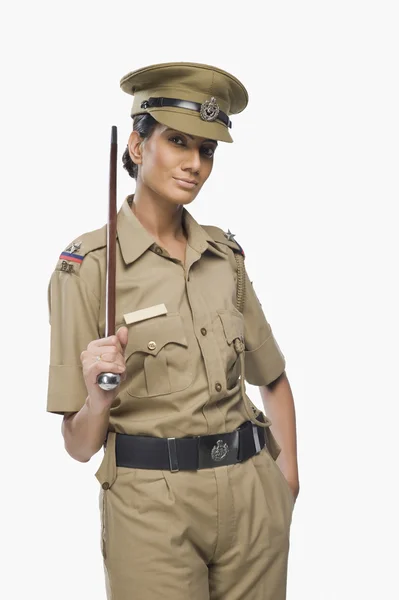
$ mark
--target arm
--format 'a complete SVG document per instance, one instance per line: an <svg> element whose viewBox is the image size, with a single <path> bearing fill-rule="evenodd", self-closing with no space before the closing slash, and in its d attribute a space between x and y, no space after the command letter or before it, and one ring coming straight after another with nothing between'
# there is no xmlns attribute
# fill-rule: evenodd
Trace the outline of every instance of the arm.
<svg viewBox="0 0 399 600"><path fill-rule="evenodd" d="M64 440L64 445L66 450L71 457L81 462L88 462L93 455L96 454L103 444L108 430L110 410L110 406L105 405L101 409L91 403L89 395L82 408L77 412L65 414L62 423L61 429Z"/></svg>
<svg viewBox="0 0 399 600"><path fill-rule="evenodd" d="M245 285L246 295L243 314L245 329L245 364L246 382L259 387L266 414L272 422L270 429L281 449L276 461L291 488L295 499L299 492L296 439L296 427L294 402L289 382L285 372L286 362L271 329L255 291L246 271L245 272Z"/></svg>
<svg viewBox="0 0 399 600"><path fill-rule="evenodd" d="M84 404L78 412L65 414L62 425L62 432L65 443L65 448L72 457L81 462L88 462L92 456L98 452L105 440L109 424L110 410L113 402L118 393L118 389L108 390L102 390L97 383L98 375L103 372L119 373L122 382L126 378L124 352L128 337L128 331L126 327L121 327L115 335L89 342L87 349L81 353L80 358L83 367L82 372L88 395ZM95 360L98 355L102 357L100 361Z"/></svg>
<svg viewBox="0 0 399 600"><path fill-rule="evenodd" d="M272 423L271 429L277 441L281 447L281 452L276 462L277 462L291 488L295 499L299 492L299 480L297 458L296 424L294 400L288 379L284 371L279 377L270 384L259 387L266 414L271 419Z"/></svg>
<svg viewBox="0 0 399 600"><path fill-rule="evenodd" d="M105 439L109 422L111 404L116 396L118 390L104 391L96 383L98 373L107 371L124 373L123 345L127 340L127 328L122 327L115 336L100 338L99 326L100 314L100 287L101 279L96 270L96 262L89 254L73 273L62 271L59 265L51 276L48 295L51 332L49 377L47 405L47 412L65 415L61 427L67 452L75 459L81 462L87 462L101 447ZM98 355L102 355L102 361L95 360Z"/></svg>

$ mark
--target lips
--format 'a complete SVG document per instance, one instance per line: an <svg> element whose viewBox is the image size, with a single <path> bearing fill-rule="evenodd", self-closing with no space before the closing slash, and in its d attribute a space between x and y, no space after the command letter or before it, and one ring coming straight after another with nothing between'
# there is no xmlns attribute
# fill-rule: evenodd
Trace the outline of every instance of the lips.
<svg viewBox="0 0 399 600"><path fill-rule="evenodd" d="M174 178L178 181L181 181L192 184L197 185L197 181L191 179L181 178Z"/></svg>
<svg viewBox="0 0 399 600"><path fill-rule="evenodd" d="M176 185L181 189L189 190L192 191L199 184L194 180L192 180L184 178L185 179L179 178L174 178L176 182Z"/></svg>

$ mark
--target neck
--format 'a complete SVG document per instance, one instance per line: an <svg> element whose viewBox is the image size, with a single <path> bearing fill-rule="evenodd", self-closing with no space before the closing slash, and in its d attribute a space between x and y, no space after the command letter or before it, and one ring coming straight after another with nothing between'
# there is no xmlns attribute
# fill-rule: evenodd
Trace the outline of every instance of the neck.
<svg viewBox="0 0 399 600"><path fill-rule="evenodd" d="M138 189L137 187L131 204L131 208L136 217L149 233L159 240L180 240L185 238L182 221L183 209L183 205L173 205L151 190L143 189Z"/></svg>

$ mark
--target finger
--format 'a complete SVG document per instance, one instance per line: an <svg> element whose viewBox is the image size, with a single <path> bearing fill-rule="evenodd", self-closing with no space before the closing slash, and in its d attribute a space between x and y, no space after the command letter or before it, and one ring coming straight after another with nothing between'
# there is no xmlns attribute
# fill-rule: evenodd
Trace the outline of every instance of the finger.
<svg viewBox="0 0 399 600"><path fill-rule="evenodd" d="M111 346L116 347L118 351L122 353L122 347L120 342L117 336L116 335L112 335L105 338L101 338L90 342L87 348L90 351L92 351L92 348L106 346Z"/></svg>
<svg viewBox="0 0 399 600"><path fill-rule="evenodd" d="M117 362L119 356L123 364L124 358L122 353L118 352L115 346L97 346L93 345L91 349L82 352L80 358L81 362L83 363L87 362L90 363L94 360L104 360L110 362Z"/></svg>
<svg viewBox="0 0 399 600"><path fill-rule="evenodd" d="M128 342L128 328L124 326L121 326L116 333L116 335L118 338L121 344L123 352L122 352L123 354L125 350Z"/></svg>
<svg viewBox="0 0 399 600"><path fill-rule="evenodd" d="M114 350L115 351L103 352L99 355L94 356L93 358L97 360L100 360L106 362L123 364L122 359L122 355Z"/></svg>
<svg viewBox="0 0 399 600"><path fill-rule="evenodd" d="M93 354L100 354L107 351L107 347L112 349L112 351L117 351L123 354L122 346L117 336L108 336L110 337L94 340L87 345L87 350Z"/></svg>
<svg viewBox="0 0 399 600"><path fill-rule="evenodd" d="M124 365L125 360L123 354L117 351L115 347L101 347L97 349L99 353L94 353L90 352L88 356L89 361L91 359L102 360L108 362L119 362ZM100 357L99 359L96 357Z"/></svg>
<svg viewBox="0 0 399 600"><path fill-rule="evenodd" d="M117 355L109 353L110 354L92 356L94 355L88 355L82 362L83 369L87 371L93 366L91 365L97 365L101 364L104 372L104 367L109 373L115 364L118 368L125 369L126 367L125 360L121 354L117 354ZM109 357L113 357L111 360L107 359L107 355Z"/></svg>
<svg viewBox="0 0 399 600"><path fill-rule="evenodd" d="M102 361L97 361L89 366L86 371L86 374L89 380L93 383L97 383L98 374L99 375L102 373L112 373L122 375L125 371L125 367L116 363L109 363Z"/></svg>

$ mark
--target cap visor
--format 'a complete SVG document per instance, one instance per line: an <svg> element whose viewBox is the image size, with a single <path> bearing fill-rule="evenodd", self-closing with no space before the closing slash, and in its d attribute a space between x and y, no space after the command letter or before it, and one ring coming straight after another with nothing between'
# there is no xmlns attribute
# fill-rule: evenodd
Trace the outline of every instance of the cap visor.
<svg viewBox="0 0 399 600"><path fill-rule="evenodd" d="M209 139L231 143L233 140L226 126L216 121L210 122L201 119L198 112L191 114L187 111L183 111L172 107L167 109L163 108L159 109L155 108L148 109L146 112L150 113L158 122L181 132Z"/></svg>

